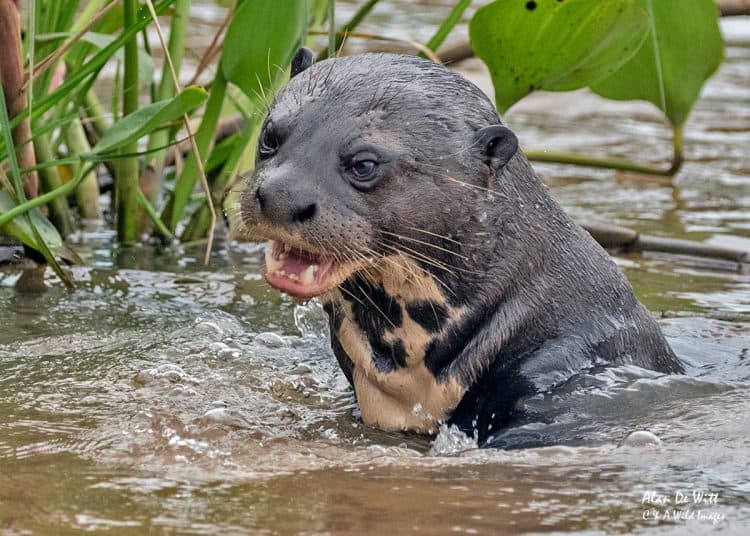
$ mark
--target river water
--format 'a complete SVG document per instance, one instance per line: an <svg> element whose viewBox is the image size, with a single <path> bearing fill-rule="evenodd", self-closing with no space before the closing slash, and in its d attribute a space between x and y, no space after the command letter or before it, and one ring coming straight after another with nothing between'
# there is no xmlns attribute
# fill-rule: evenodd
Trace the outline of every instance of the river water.
<svg viewBox="0 0 750 536"><path fill-rule="evenodd" d="M111 229L93 226L79 233L72 242L87 263L72 270L79 290L69 295L51 275L45 293L27 294L14 290L19 273L0 272L0 534L68 534L83 530L122 533L244 534L249 533L420 533L425 534L600 533L699 534L715 531L743 535L750 518L750 273L732 264L657 254L616 256L643 303L653 311L689 371L685 377L657 377L621 370L552 403L580 408L567 424L589 439L583 444L511 451L479 450L446 429L435 439L373 430L359 423L354 399L329 349L324 317L318 303L298 307L262 282L262 246L221 241L208 267L201 265L201 248L115 248ZM652 234L746 247L750 242L750 18L722 20L727 60L707 87L686 128L687 163L672 186L664 181L551 165L535 166L558 200L577 219L604 219ZM584 92L568 95L539 95L515 107L506 118L527 148L584 149L589 153L627 156L658 164L668 155L669 132L646 104L606 103ZM369 31L424 41L446 10L421 8L419 3L390 1L378 6ZM661 446L622 445L625 436L642 429L660 437ZM203 5L194 33L222 18L220 12ZM488 91L488 78L475 61L460 68ZM676 511L678 519L656 520L667 510ZM417 26L402 15L421 16Z"/></svg>

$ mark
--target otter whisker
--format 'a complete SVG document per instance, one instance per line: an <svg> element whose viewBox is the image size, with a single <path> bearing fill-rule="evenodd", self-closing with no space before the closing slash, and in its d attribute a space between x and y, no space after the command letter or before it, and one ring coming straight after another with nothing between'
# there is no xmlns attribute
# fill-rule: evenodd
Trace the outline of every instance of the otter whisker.
<svg viewBox="0 0 750 536"><path fill-rule="evenodd" d="M402 255L413 260L418 264L420 261L429 263L429 259L425 260L417 258L407 252L405 252L394 246L385 243L380 244L398 254ZM449 292L454 295L456 294L450 287L435 274L430 274L434 279ZM442 265L432 263L435 267L446 271L452 275L456 276L450 269Z"/></svg>
<svg viewBox="0 0 750 536"><path fill-rule="evenodd" d="M364 266L359 272L370 284L375 285L379 284L376 275L371 271L372 267L372 259L367 256L369 252L373 257L377 256L374 251L368 248L367 252L362 252L352 248L344 244L344 246L350 254L360 260Z"/></svg>
<svg viewBox="0 0 750 536"><path fill-rule="evenodd" d="M424 241L414 238L398 234L383 230L382 233L395 237L399 239L417 243L431 247L436 249L456 256L464 260L469 260L466 256L460 254L437 245Z"/></svg>
<svg viewBox="0 0 750 536"><path fill-rule="evenodd" d="M406 283L410 282L415 285L418 285L422 283L422 279L417 271L418 268L413 263L403 262L399 262L403 256L399 251L397 255L382 256L382 260L388 262L398 273L405 272L404 280Z"/></svg>
<svg viewBox="0 0 750 536"><path fill-rule="evenodd" d="M353 293L342 286L340 286L336 288L343 293L344 293L350 297L364 308L366 309L367 305L363 302L356 296Z"/></svg>
<svg viewBox="0 0 750 536"><path fill-rule="evenodd" d="M350 282L358 288L359 290L384 319L390 324L393 329L396 329L396 327L392 320L386 315L384 311L380 308L363 288L358 284L354 278L350 278Z"/></svg>
<svg viewBox="0 0 750 536"><path fill-rule="evenodd" d="M394 259L382 255L378 255L379 259L383 259L393 264L396 269L406 271L407 281L410 276L414 278L413 284L420 286L425 284L423 279L419 278L415 270L407 264L403 263L399 263ZM360 291L372 304L375 309L395 328L395 326L388 316L380 309L370 297L368 293L357 283L355 279L350 278L350 282L356 286ZM377 281L369 271L367 266L358 273L363 276L367 282L374 286L382 283ZM365 253L344 245L345 248L352 254L362 259L366 263L370 262ZM431 305L437 322L438 318L437 313ZM443 282L438 280L441 284ZM370 249L369 251L374 252Z"/></svg>
<svg viewBox="0 0 750 536"><path fill-rule="evenodd" d="M402 244L386 238L382 238L385 240L401 249L411 253L412 256L417 256L422 260L435 266L441 268L455 276L457 275L456 272L460 272L475 275L481 275L482 272L467 269L444 262L408 247Z"/></svg>
<svg viewBox="0 0 750 536"><path fill-rule="evenodd" d="M383 238L381 244L393 250L404 254L413 258L417 256L423 261L437 268L444 270L452 275L456 275L451 266L448 265L405 246L402 244Z"/></svg>
<svg viewBox="0 0 750 536"><path fill-rule="evenodd" d="M445 235L443 235L425 230L417 227L407 227L410 229L419 232L421 232L434 237L449 241L458 245L462 245L462 243Z"/></svg>
<svg viewBox="0 0 750 536"><path fill-rule="evenodd" d="M465 187L487 192L497 195L505 197L505 195L501 191L488 188L466 182L446 174L440 166L426 162L420 162L420 165L424 167L432 167L439 171L436 175L437 176L444 179L458 184Z"/></svg>

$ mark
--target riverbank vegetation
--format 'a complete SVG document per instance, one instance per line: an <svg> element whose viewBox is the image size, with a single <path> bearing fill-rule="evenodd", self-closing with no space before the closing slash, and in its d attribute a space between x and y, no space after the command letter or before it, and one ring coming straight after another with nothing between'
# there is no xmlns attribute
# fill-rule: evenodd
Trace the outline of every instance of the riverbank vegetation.
<svg viewBox="0 0 750 536"><path fill-rule="evenodd" d="M226 16L192 73L183 70L191 0L32 0L21 6L17 0L0 0L0 232L24 244L29 255L43 258L70 287L73 283L58 263L66 236L75 230L80 220L106 218L115 226L121 244L145 240L207 242L206 260L224 199L235 177L253 167L255 140L267 105L284 83L293 53L302 45L314 46L319 60L337 54L346 39L375 39L379 36L357 34L357 27L377 5L379 0L362 0L352 18L336 25L336 0L240 0L229 2ZM487 66L492 77L498 108L502 113L534 90L565 91L587 87L605 98L653 102L673 130L673 160L655 169L635 161L592 158L586 155L527 150L533 159L673 176L683 162L682 129L703 85L722 61L722 45L714 0L536 0L498 0L484 4L470 16L469 31L472 50ZM454 27L468 16L470 0L458 0L430 40L413 44L414 52L437 61Z"/></svg>

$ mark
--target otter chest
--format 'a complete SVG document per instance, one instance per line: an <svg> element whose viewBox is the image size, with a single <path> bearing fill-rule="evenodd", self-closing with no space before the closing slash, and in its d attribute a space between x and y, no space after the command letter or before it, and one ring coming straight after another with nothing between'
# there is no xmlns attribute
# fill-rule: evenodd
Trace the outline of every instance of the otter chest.
<svg viewBox="0 0 750 536"><path fill-rule="evenodd" d="M437 288L428 281L420 281L417 286L385 277L376 279L357 277L346 281L323 302L329 315L334 352L353 386L364 422L382 429L433 432L462 398L465 389L455 378L439 379L431 367L430 356L445 330L460 316L461 311L449 305Z"/></svg>

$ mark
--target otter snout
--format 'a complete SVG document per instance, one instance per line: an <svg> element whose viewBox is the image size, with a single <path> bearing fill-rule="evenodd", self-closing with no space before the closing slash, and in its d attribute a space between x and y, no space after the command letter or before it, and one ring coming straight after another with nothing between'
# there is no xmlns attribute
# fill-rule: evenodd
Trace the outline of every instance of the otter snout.
<svg viewBox="0 0 750 536"><path fill-rule="evenodd" d="M255 189L254 201L260 214L269 224L285 227L290 225L303 224L314 219L318 212L319 201L315 191L298 184L295 188L291 188L288 180L276 177L259 181Z"/></svg>

